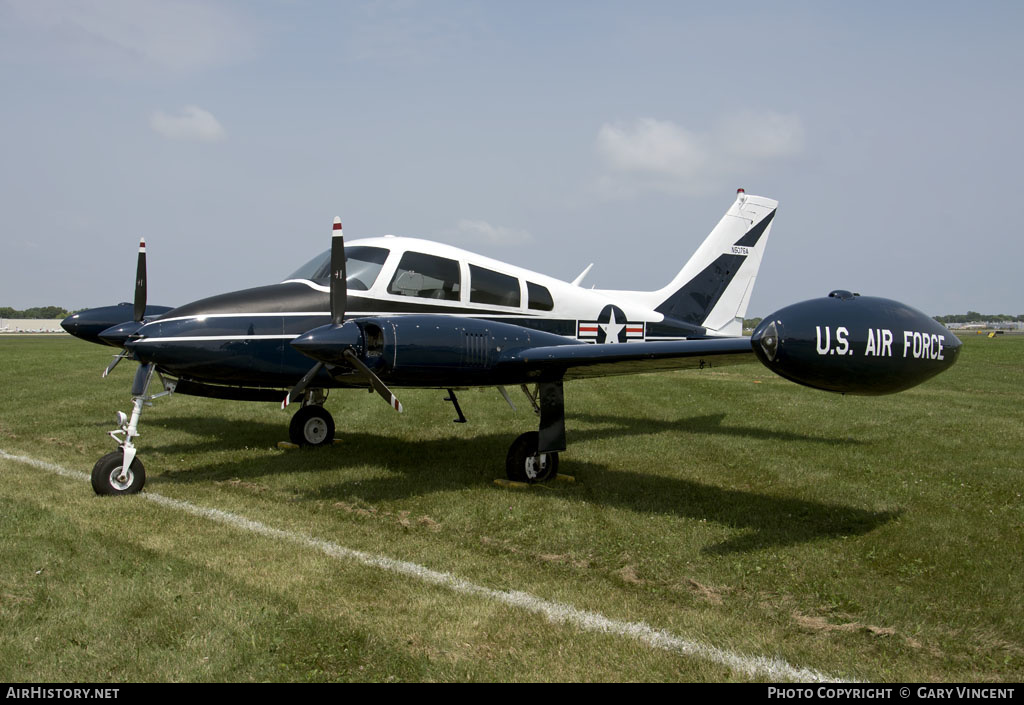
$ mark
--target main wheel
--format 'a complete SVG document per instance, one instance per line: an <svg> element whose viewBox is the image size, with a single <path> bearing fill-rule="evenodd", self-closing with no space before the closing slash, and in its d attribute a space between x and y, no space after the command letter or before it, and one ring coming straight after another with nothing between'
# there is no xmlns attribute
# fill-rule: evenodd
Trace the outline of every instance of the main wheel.
<svg viewBox="0 0 1024 705"><path fill-rule="evenodd" d="M92 470L91 477L92 486L95 492L100 495L115 495L134 494L140 492L145 484L146 476L144 466L137 456L132 461L127 470L123 466L124 455L122 449L108 454L99 459Z"/></svg>
<svg viewBox="0 0 1024 705"><path fill-rule="evenodd" d="M290 423L289 432L290 440L300 446L319 447L333 442L335 430L335 423L330 413L321 406L311 405L303 407L293 415Z"/></svg>
<svg viewBox="0 0 1024 705"><path fill-rule="evenodd" d="M545 481L552 478L557 474L558 466L558 452L538 453L539 434L536 430L520 435L510 446L506 460L506 471L508 479L517 482L535 483Z"/></svg>

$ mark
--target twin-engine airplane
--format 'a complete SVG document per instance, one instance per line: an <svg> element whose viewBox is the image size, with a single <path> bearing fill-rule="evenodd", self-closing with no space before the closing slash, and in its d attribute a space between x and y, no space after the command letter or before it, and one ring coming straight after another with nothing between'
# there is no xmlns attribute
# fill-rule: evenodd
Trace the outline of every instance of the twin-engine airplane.
<svg viewBox="0 0 1024 705"><path fill-rule="evenodd" d="M340 219L335 219L331 249L306 264L281 283L206 298L174 309L146 306L145 243L140 244L135 303L76 313L61 324L67 331L84 339L122 348L104 374L125 357L140 362L132 387L132 414L118 413L118 429L109 433L120 449L101 458L91 472L97 494L139 493L146 476L134 444L142 411L151 399L173 393L245 401L302 402L290 422L290 438L299 445L319 446L332 443L336 425L324 405L329 388L372 388L400 413L403 408L391 388L446 388L461 422L465 420L454 389L495 385L511 406L506 387L519 384L539 417L539 429L519 436L507 451L506 472L512 481L539 482L553 477L566 444L563 383L583 378L682 369L702 369L749 362L753 355L775 373L803 385L834 392L874 395L906 390L953 365L962 342L930 317L898 302L839 291L781 309L763 320L751 337L741 337L743 322L778 202L740 191L725 215L671 282L650 292L585 289L579 286L586 271L571 284L436 242L390 236L362 239L345 246ZM163 389L150 396L148 389L155 373Z"/></svg>

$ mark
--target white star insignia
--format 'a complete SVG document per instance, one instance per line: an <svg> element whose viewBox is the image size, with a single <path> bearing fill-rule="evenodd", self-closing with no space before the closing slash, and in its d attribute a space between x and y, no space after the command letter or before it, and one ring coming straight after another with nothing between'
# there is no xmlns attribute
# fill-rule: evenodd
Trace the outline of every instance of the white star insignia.
<svg viewBox="0 0 1024 705"><path fill-rule="evenodd" d="M605 332L606 339L605 340L606 343L619 343L619 335L625 325L616 322L614 310L610 314L610 322L599 324L600 328Z"/></svg>

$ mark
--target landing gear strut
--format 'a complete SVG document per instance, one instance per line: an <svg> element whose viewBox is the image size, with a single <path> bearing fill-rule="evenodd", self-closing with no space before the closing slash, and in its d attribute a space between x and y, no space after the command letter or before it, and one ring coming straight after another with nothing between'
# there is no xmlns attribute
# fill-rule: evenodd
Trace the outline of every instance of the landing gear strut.
<svg viewBox="0 0 1024 705"><path fill-rule="evenodd" d="M540 412L539 431L533 431L522 434L510 446L506 459L506 473L509 480L516 482L536 483L548 480L556 476L558 469L558 452L566 450L564 415L564 394L561 380L555 382L543 382L538 385L537 400ZM533 403L534 398L528 394Z"/></svg>
<svg viewBox="0 0 1024 705"><path fill-rule="evenodd" d="M120 449L104 456L97 461L91 474L91 480L94 491L101 495L111 495L134 494L140 492L145 484L146 476L143 464L136 456L137 450L134 444L134 438L138 436L138 425L144 407L152 405L152 400L173 393L175 386L175 382L163 380L164 391L151 396L147 394L148 388L156 367L150 364L140 364L132 384L132 412L130 417L119 410L117 417L119 428L108 433L118 444Z"/></svg>

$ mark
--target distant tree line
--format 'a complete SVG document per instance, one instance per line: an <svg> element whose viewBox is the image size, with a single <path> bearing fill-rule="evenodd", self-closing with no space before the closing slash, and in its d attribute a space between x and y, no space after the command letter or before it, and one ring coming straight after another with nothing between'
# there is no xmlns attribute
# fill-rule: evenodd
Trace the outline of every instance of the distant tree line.
<svg viewBox="0 0 1024 705"><path fill-rule="evenodd" d="M9 307L0 307L0 318L7 319L52 319L65 318L71 313L63 308L55 306L46 306L44 307L35 307L24 310L19 310Z"/></svg>
<svg viewBox="0 0 1024 705"><path fill-rule="evenodd" d="M969 310L966 314L959 314L940 316L935 316L934 319L943 324L954 323L966 323L988 321L997 322L1024 322L1024 314L1014 316L1005 314L983 314Z"/></svg>

